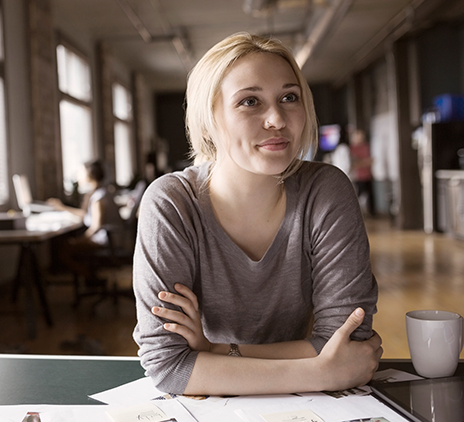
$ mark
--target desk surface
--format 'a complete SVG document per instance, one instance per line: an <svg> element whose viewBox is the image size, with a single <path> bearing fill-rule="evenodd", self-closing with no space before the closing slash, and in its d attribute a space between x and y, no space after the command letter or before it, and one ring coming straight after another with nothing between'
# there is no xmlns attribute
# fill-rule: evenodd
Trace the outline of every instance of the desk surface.
<svg viewBox="0 0 464 422"><path fill-rule="evenodd" d="M39 404L102 404L88 398L89 394L97 393L135 380L145 376L138 357L103 357L69 356L23 355L0 355L0 405Z"/></svg>
<svg viewBox="0 0 464 422"><path fill-rule="evenodd" d="M47 240L78 229L83 226L81 219L66 212L49 212L31 216L27 218L26 225L27 229L7 230L0 230L0 244L29 243L33 243L42 242Z"/></svg>
<svg viewBox="0 0 464 422"><path fill-rule="evenodd" d="M39 404L98 404L98 402L88 398L88 395L104 391L135 380L145 376L138 357L102 357L68 356L26 355L0 355L0 405ZM380 370L392 368L415 373L410 360L382 360L380 364ZM464 375L464 362L460 362L457 374Z"/></svg>

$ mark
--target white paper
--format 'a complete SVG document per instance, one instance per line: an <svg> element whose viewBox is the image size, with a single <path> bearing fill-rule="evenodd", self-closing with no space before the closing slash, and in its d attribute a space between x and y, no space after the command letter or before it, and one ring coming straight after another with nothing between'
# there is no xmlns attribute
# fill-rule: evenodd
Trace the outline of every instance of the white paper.
<svg viewBox="0 0 464 422"><path fill-rule="evenodd" d="M235 411L236 415L240 417L243 422L264 422L262 415L274 413L276 414L286 412L305 411L309 410L317 414L317 412L313 410L315 400L318 400L318 396L325 396L320 393L313 393L315 394L300 395L296 396L292 395L286 397L282 397L280 400L274 401L271 396L266 400L253 403L251 401L248 406L244 405ZM318 414L320 420L326 421Z"/></svg>
<svg viewBox="0 0 464 422"><path fill-rule="evenodd" d="M41 422L109 422L110 420L106 414L106 410L108 410L108 406L92 405L83 406L65 405L18 405L16 406L0 406L0 422L21 422L28 412L39 412L41 420Z"/></svg>
<svg viewBox="0 0 464 422"><path fill-rule="evenodd" d="M159 400L151 402L159 408L170 418L175 418L177 422L198 422L183 405L177 400L173 399L169 400Z"/></svg>
<svg viewBox="0 0 464 422"><path fill-rule="evenodd" d="M27 412L39 412L40 416L41 422L109 422L113 420L107 413L112 412L120 413L121 410L126 408L120 406L100 405L17 405L15 406L0 406L0 422L21 422ZM179 422L197 422L184 407L183 405L176 400L165 400L163 401L158 401L154 404L162 410L167 417L174 417Z"/></svg>
<svg viewBox="0 0 464 422"><path fill-rule="evenodd" d="M147 420L155 422L159 422L168 419L167 415L163 411L153 404L149 403L144 405L139 405L128 407L118 408L112 409L107 411L107 414L111 417L114 422L138 422L142 420Z"/></svg>
<svg viewBox="0 0 464 422"><path fill-rule="evenodd" d="M150 377L144 377L134 381L114 388L109 390L91 395L88 397L107 404L116 405L129 406L146 403L154 399L166 396L166 393L156 389Z"/></svg>
<svg viewBox="0 0 464 422"><path fill-rule="evenodd" d="M383 417L390 422L406 422L408 421L372 396L364 394L350 394L337 398L324 393L305 393L299 395L299 401L294 400L296 396L289 396L288 401L284 399L273 401L271 395L268 401L259 402L260 400L254 401L252 399L247 407L243 402L238 402L236 408L235 413L245 422L263 422L262 414L288 411L309 409L317 415L325 422L336 422L362 419L367 418Z"/></svg>
<svg viewBox="0 0 464 422"><path fill-rule="evenodd" d="M288 408L291 404L296 405L300 403L307 403L308 399L292 395L264 395L260 396L251 396L221 397L213 396L209 397L204 400L196 400L183 396L179 396L177 400L179 400L199 422L237 422L237 417L236 410L243 409L254 409L254 412L268 413L273 406L277 406L277 411L281 411L282 408ZM264 422L260 418L258 422Z"/></svg>
<svg viewBox="0 0 464 422"><path fill-rule="evenodd" d="M407 422L407 420L372 396L365 396L353 395L337 399L328 395L318 394L318 397L312 400L310 409L323 419L326 422L336 422L378 417L383 417L390 422Z"/></svg>
<svg viewBox="0 0 464 422"><path fill-rule="evenodd" d="M272 413L262 414L261 417L267 422L325 422L311 411L307 409L303 410L299 410L277 413Z"/></svg>
<svg viewBox="0 0 464 422"><path fill-rule="evenodd" d="M373 397L369 396L370 388L366 386L361 388L351 389L329 395L325 393L309 393L294 395L283 395L223 397L212 396L201 399L184 396L179 396L174 400L155 400L153 403L164 410L164 404L170 402L181 403L185 408L198 422L236 422L238 417L247 422L263 422L262 414L299 410L310 410L320 417L324 422L335 422L346 421L354 419L383 417L392 422L403 422L407 420ZM145 377L113 389L89 396L95 399L112 405L125 406L147 403L154 399L169 396L155 388L150 378ZM402 371L392 370L387 370L376 373L376 378L388 381L397 381L416 378L416 376ZM166 410L166 415L171 416Z"/></svg>
<svg viewBox="0 0 464 422"><path fill-rule="evenodd" d="M424 379L422 377L406 372L393 369L386 369L388 370L379 371L374 374L373 380L377 381L388 382L413 381L412 380Z"/></svg>

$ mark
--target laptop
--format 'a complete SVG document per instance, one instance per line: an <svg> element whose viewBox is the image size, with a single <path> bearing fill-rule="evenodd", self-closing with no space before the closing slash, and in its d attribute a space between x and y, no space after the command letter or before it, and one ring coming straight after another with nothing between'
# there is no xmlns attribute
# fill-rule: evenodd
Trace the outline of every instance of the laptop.
<svg viewBox="0 0 464 422"><path fill-rule="evenodd" d="M454 376L454 377L431 379L425 379L410 381L387 383L377 383L373 382L371 385L373 395L392 408L400 414L413 422L464 422L464 376Z"/></svg>
<svg viewBox="0 0 464 422"><path fill-rule="evenodd" d="M17 201L19 207L25 214L47 212L56 210L52 206L46 203L47 202L33 200L32 197L30 186L28 179L26 175L22 175L15 174L13 177L13 183Z"/></svg>

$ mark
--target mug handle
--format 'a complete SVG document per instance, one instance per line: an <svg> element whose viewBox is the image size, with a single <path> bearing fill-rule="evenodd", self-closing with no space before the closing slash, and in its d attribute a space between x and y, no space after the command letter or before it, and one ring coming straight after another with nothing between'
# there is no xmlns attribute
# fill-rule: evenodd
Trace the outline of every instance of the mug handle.
<svg viewBox="0 0 464 422"><path fill-rule="evenodd" d="M464 317L461 316L461 346L459 354L461 354L462 350L464 346Z"/></svg>

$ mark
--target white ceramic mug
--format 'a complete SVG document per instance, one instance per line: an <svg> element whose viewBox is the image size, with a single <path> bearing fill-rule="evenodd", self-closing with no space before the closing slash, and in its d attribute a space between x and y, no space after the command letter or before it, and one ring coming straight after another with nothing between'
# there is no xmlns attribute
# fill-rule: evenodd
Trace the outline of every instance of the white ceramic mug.
<svg viewBox="0 0 464 422"><path fill-rule="evenodd" d="M459 356L463 347L464 339L464 324L463 319L459 314L451 312L435 310L417 310L406 313L406 328L409 348L413 365L417 373L422 376L428 378L435 378L451 376L455 373L459 360Z"/></svg>

